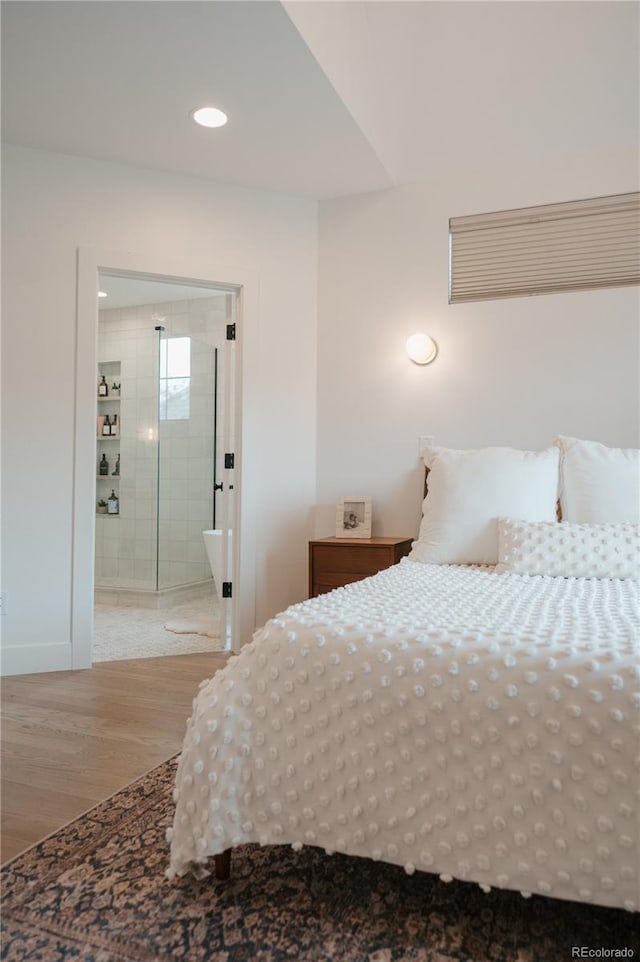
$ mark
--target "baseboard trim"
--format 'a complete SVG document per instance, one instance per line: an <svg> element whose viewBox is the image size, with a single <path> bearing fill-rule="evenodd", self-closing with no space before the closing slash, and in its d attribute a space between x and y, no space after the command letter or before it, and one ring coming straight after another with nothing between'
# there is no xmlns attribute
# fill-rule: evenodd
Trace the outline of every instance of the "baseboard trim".
<svg viewBox="0 0 640 962"><path fill-rule="evenodd" d="M16 646L3 646L0 652L0 675L5 676L70 670L72 666L72 649L71 642L57 643Z"/></svg>

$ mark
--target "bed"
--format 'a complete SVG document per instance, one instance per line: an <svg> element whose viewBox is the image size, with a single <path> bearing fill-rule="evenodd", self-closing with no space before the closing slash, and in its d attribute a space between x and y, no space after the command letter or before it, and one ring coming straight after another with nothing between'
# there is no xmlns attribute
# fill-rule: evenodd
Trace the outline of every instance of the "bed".
<svg viewBox="0 0 640 962"><path fill-rule="evenodd" d="M471 562L429 560L429 551L443 552L439 462L431 466L437 489L410 558L378 575L291 607L268 622L226 667L201 685L193 705L176 778L169 876L206 872L213 856L218 875L225 876L229 850L244 844L316 846L326 850L383 861L481 885L636 910L640 909L638 820L640 671L637 520L581 523L555 520L557 481L551 482L545 507L507 503L518 520L497 521L493 504L488 507L492 524L468 528L477 535ZM614 576L557 575L534 569L556 564L564 550L572 565L618 565ZM515 551L524 526L535 526L534 550ZM540 549L541 541L561 537L563 551ZM561 463L557 454L548 470L551 479ZM487 547L497 557L477 559ZM597 529L606 527L606 547ZM428 540L437 521L439 536Z"/></svg>

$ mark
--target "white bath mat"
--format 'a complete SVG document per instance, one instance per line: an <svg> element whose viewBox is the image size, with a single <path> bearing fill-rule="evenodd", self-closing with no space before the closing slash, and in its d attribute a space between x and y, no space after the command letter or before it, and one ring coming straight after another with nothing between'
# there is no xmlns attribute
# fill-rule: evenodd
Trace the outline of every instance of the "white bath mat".
<svg viewBox="0 0 640 962"><path fill-rule="evenodd" d="M183 620L172 620L165 622L164 627L166 630L177 634L194 634L201 635L213 638L219 638L220 634L220 620L193 620L185 619Z"/></svg>

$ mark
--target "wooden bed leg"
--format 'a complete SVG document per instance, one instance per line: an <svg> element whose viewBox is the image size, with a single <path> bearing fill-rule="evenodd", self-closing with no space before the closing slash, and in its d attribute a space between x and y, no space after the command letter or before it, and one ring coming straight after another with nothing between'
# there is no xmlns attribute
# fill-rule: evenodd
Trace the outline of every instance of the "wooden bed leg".
<svg viewBox="0 0 640 962"><path fill-rule="evenodd" d="M223 852L214 856L214 872L216 880L224 881L229 879L230 875L231 861L231 849L228 849Z"/></svg>

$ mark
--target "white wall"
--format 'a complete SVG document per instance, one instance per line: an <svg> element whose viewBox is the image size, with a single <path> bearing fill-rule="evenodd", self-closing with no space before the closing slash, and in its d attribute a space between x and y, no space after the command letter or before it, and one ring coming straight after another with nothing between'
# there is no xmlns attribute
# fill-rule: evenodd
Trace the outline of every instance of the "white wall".
<svg viewBox="0 0 640 962"><path fill-rule="evenodd" d="M249 352L260 361L250 372L259 439L252 457L261 470L244 479L243 496L257 499L261 522L256 559L256 619L258 623L306 594L306 544L308 508L315 500L317 204L313 201L215 184L208 181L9 146L3 158L3 381L3 584L8 614L3 619L3 671L54 670L70 666L71 577L77 250L81 248L137 252L149 257L210 259L213 265L234 264L257 274L259 286L259 342ZM79 524L93 523L93 517L74 520Z"/></svg>
<svg viewBox="0 0 640 962"><path fill-rule="evenodd" d="M333 533L331 507L339 495L372 494L375 534L415 536L419 522L423 475L417 457L418 435L431 434L441 446L474 447L492 444L531 448L547 447L556 433L595 439L614 446L638 446L639 288L634 288L447 305L448 217L638 190L637 155L631 152L572 158L561 164L502 171L483 171L430 184L410 185L379 193L322 202L320 210L318 437L318 536ZM440 349L435 363L423 368L411 364L404 351L406 337L417 330L434 336Z"/></svg>

